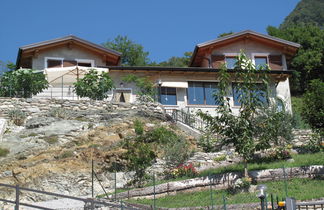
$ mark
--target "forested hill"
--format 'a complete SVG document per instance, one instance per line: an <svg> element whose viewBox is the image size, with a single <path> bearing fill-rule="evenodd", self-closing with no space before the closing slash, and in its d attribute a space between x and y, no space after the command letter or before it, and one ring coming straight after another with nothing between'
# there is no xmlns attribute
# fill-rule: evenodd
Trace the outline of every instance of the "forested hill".
<svg viewBox="0 0 324 210"><path fill-rule="evenodd" d="M286 17L284 21L280 26L281 30L295 24L306 23L314 23L319 26L323 27L324 25L324 0L301 0L297 5L293 11Z"/></svg>

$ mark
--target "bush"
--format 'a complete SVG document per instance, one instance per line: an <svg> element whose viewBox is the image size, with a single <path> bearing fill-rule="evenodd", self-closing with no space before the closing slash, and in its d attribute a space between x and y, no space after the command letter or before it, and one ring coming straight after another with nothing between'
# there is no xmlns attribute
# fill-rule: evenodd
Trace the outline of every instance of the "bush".
<svg viewBox="0 0 324 210"><path fill-rule="evenodd" d="M135 178L134 182L138 183L139 187L143 185L143 180L145 177L146 172L145 172L147 167L151 166L156 157L156 156L150 145L142 142L130 142L130 140L127 145L126 143L127 149L127 151L125 155L125 159L128 160L128 169L130 170L134 170L135 172Z"/></svg>
<svg viewBox="0 0 324 210"><path fill-rule="evenodd" d="M4 157L8 155L6 154L9 154L9 150L5 148L1 148L0 146L0 157Z"/></svg>
<svg viewBox="0 0 324 210"><path fill-rule="evenodd" d="M44 139L47 143L52 144L54 144L58 142L58 136L54 135L51 136L45 137L44 138Z"/></svg>
<svg viewBox="0 0 324 210"><path fill-rule="evenodd" d="M108 91L109 91L114 87L113 82L111 78L107 72L98 73L95 69L91 69L82 79L79 79L75 84L74 82L75 90L76 94L81 97L87 97L94 100L102 100L108 97Z"/></svg>
<svg viewBox="0 0 324 210"><path fill-rule="evenodd" d="M309 142L305 145L301 147L300 146L301 153L314 153L322 151L324 151L324 145L321 138L320 134L316 133L313 133Z"/></svg>
<svg viewBox="0 0 324 210"><path fill-rule="evenodd" d="M173 143L174 142L179 141L180 138L171 130L168 129L164 127L160 127L155 129L154 129L146 133L145 138L145 142L147 143L151 143L153 142L164 145L169 143Z"/></svg>
<svg viewBox="0 0 324 210"><path fill-rule="evenodd" d="M215 162L219 162L227 160L226 159L226 155L223 155L216 157L213 159Z"/></svg>
<svg viewBox="0 0 324 210"><path fill-rule="evenodd" d="M27 98L37 94L41 92L48 87L48 83L46 79L44 74L41 72L29 69L17 69L19 70L8 71L10 72L5 72L0 78L0 96L5 97L22 97Z"/></svg>
<svg viewBox="0 0 324 210"><path fill-rule="evenodd" d="M187 142L184 138L180 138L179 140L172 142L168 143L164 148L164 158L168 167L171 168L178 166L182 164L190 157L191 153L189 146Z"/></svg>
<svg viewBox="0 0 324 210"><path fill-rule="evenodd" d="M309 87L303 97L302 115L303 117L312 128L319 131L324 133L324 82L318 79L311 81Z"/></svg>
<svg viewBox="0 0 324 210"><path fill-rule="evenodd" d="M249 187L251 186L252 180L250 177L244 177L240 179L238 179L236 180L234 184L234 185L229 188L228 189L227 191L231 194L241 193L243 190L244 192L248 191Z"/></svg>
<svg viewBox="0 0 324 210"><path fill-rule="evenodd" d="M302 117L302 110L303 102L301 97L293 97L291 98L292 106L292 124L294 128L299 129L309 129L310 127L307 123Z"/></svg>
<svg viewBox="0 0 324 210"><path fill-rule="evenodd" d="M10 119L15 125L19 126L23 125L27 117L26 113L20 110L16 109L12 110L10 110L8 114L8 115Z"/></svg>
<svg viewBox="0 0 324 210"><path fill-rule="evenodd" d="M69 150L65 151L63 151L59 156L58 158L61 159L69 158L74 156L73 151Z"/></svg>
<svg viewBox="0 0 324 210"><path fill-rule="evenodd" d="M67 110L63 108L58 107L60 108L54 108L49 111L49 116L57 118L68 119L71 117L70 111Z"/></svg>
<svg viewBox="0 0 324 210"><path fill-rule="evenodd" d="M205 132L198 140L198 146L200 146L203 150L203 151L208 153L209 152L216 152L218 150L217 147L216 142L217 144L217 139L214 137L212 133L208 132Z"/></svg>
<svg viewBox="0 0 324 210"><path fill-rule="evenodd" d="M171 174L174 178L181 177L196 177L198 174L197 170L195 168L192 163L185 165L184 163L184 165L182 164L172 170L171 169Z"/></svg>
<svg viewBox="0 0 324 210"><path fill-rule="evenodd" d="M134 125L135 133L138 135L143 135L144 131L144 126L142 122L137 119L134 121Z"/></svg>

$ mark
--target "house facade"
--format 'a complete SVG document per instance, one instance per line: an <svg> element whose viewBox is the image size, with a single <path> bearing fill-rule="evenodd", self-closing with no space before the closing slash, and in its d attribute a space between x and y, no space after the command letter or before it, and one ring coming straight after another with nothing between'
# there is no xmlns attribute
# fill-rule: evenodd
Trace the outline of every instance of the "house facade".
<svg viewBox="0 0 324 210"><path fill-rule="evenodd" d="M268 72L271 79L270 87L272 91L271 98L280 102L281 108L291 112L291 106L289 80L292 71L287 69L287 65L296 53L300 45L292 42L247 30L199 44L195 48L190 62L190 66L185 68L175 67L125 67L120 65L121 55L120 53L89 42L74 36L70 36L29 45L19 48L17 63L17 68L30 68L44 71L51 87L35 97L48 97L77 99L73 91L73 83L80 78L91 68L95 68L99 71L108 71L115 84L115 88L109 94L108 100L130 103L137 101L138 88L134 85L123 82L122 78L130 73L139 76L148 77L155 85L159 92L158 100L167 109L183 109L190 111L202 110L214 114L217 104L213 96L215 91L217 91L218 73L222 65L226 65L230 72L234 72L233 68L236 61L236 56L243 50L257 67L267 65L272 69ZM228 97L234 112L238 113L240 106L235 88L237 83L233 78Z"/></svg>

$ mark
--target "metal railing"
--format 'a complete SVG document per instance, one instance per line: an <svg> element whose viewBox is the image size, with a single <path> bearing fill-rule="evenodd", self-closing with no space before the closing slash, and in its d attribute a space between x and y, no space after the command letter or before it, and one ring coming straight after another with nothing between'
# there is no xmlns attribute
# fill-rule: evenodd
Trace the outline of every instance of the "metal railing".
<svg viewBox="0 0 324 210"><path fill-rule="evenodd" d="M192 113L181 110L175 109L165 109L166 114L170 115L176 122L178 121L187 125L190 127L200 131L203 130L206 126L207 125L205 121L193 114Z"/></svg>
<svg viewBox="0 0 324 210"><path fill-rule="evenodd" d="M0 183L0 187L11 188L15 189L15 199L14 201L1 198L0 199L1 202L5 202L10 203L15 205L15 210L19 210L20 206L24 206L38 209L49 210L53 210L50 208L48 208L31 204L20 202L20 197L21 191L25 191L30 192L47 195L74 200L81 201L85 203L85 205L90 204L89 208L92 210L95 209L96 204L105 206L106 207L121 208L121 206L117 204L109 203L101 201L98 201L92 198L80 198L72 196L65 195L43 191L28 188L22 187L18 185L12 185L4 184Z"/></svg>
<svg viewBox="0 0 324 210"><path fill-rule="evenodd" d="M298 202L296 203L296 207L298 210L307 209L321 209L323 210L324 208L324 200L320 201L316 201L306 202Z"/></svg>

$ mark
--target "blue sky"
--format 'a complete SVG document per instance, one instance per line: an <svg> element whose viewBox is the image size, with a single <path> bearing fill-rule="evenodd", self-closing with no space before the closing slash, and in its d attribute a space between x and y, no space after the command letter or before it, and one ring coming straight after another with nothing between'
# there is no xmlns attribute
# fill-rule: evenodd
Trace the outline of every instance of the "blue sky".
<svg viewBox="0 0 324 210"><path fill-rule="evenodd" d="M193 50L196 44L216 38L220 33L232 31L237 32L248 29L254 30L265 34L267 25L278 26L297 4L299 0L194 0L107 0L30 0L1 0L0 7L0 60L15 62L19 46L73 34L89 41L100 44L119 35L126 35L135 42L143 45L145 50L150 52L150 60L159 62L166 60L172 56L182 56L184 52Z"/></svg>

